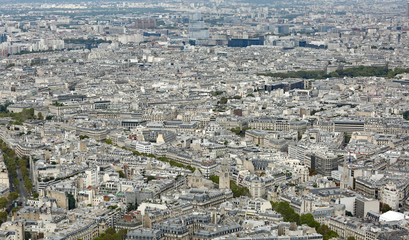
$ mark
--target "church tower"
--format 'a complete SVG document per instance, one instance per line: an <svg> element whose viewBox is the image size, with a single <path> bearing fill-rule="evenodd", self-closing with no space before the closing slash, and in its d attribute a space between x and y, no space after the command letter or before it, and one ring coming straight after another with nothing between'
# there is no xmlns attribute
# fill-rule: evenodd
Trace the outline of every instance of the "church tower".
<svg viewBox="0 0 409 240"><path fill-rule="evenodd" d="M222 189L230 189L230 185L229 170L228 163L227 159L223 159L221 163L221 171L219 177L219 188Z"/></svg>
<svg viewBox="0 0 409 240"><path fill-rule="evenodd" d="M344 160L343 169L340 182L340 189L347 189L349 184L348 183L349 180L348 173L347 156L346 158L345 156ZM349 163L351 162L350 152L348 155Z"/></svg>

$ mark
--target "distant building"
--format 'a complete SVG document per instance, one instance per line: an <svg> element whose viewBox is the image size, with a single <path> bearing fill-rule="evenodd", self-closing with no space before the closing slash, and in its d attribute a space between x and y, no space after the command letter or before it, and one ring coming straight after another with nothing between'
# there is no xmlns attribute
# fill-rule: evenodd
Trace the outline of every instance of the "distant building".
<svg viewBox="0 0 409 240"><path fill-rule="evenodd" d="M7 42L7 35L5 33L1 33L3 34L0 34L0 43Z"/></svg>
<svg viewBox="0 0 409 240"><path fill-rule="evenodd" d="M109 108L111 102L109 100L105 100L103 101L95 101L94 103L94 107L96 110L107 109Z"/></svg>
<svg viewBox="0 0 409 240"><path fill-rule="evenodd" d="M189 40L192 45L201 44L206 44L209 38L209 31L205 26L205 24L203 20L202 21L201 13L195 13L190 16L189 23Z"/></svg>
<svg viewBox="0 0 409 240"><path fill-rule="evenodd" d="M286 92L287 92L294 89L304 89L304 80L286 80L288 81L278 82L274 82L268 83L264 85L264 91L266 91L270 92L277 89L282 89Z"/></svg>
<svg viewBox="0 0 409 240"><path fill-rule="evenodd" d="M262 36L257 39L232 39L228 41L228 47L247 47L253 45L264 45L264 37Z"/></svg>
<svg viewBox="0 0 409 240"><path fill-rule="evenodd" d="M288 25L278 25L277 28L277 33L280 34L289 34L290 32L290 26Z"/></svg>
<svg viewBox="0 0 409 240"><path fill-rule="evenodd" d="M135 21L135 27L140 29L155 28L156 26L156 20L152 19L139 19Z"/></svg>

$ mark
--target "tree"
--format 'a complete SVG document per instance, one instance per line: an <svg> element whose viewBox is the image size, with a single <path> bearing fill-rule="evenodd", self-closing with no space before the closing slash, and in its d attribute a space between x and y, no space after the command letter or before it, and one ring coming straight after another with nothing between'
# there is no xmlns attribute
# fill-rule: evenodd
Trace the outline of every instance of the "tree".
<svg viewBox="0 0 409 240"><path fill-rule="evenodd" d="M148 176L147 181L147 183L150 181L155 179L155 177L153 176Z"/></svg>
<svg viewBox="0 0 409 240"><path fill-rule="evenodd" d="M17 199L19 195L18 194L17 192L11 192L10 194L9 192L8 199L9 201L13 201Z"/></svg>
<svg viewBox="0 0 409 240"><path fill-rule="evenodd" d="M126 238L126 237L128 230L126 229L122 229L117 232L119 233L117 233L120 239L121 240L125 240Z"/></svg>
<svg viewBox="0 0 409 240"><path fill-rule="evenodd" d="M60 103L57 101L51 105L59 107L61 107L65 105L62 103Z"/></svg>
<svg viewBox="0 0 409 240"><path fill-rule="evenodd" d="M131 203L128 203L127 208L127 212L129 212L137 209L138 207L138 205L135 201L135 204Z"/></svg>
<svg viewBox="0 0 409 240"><path fill-rule="evenodd" d="M26 188L27 192L31 193L29 192L31 192L33 187L32 182L28 177L29 176L25 177L24 178L24 184Z"/></svg>
<svg viewBox="0 0 409 240"><path fill-rule="evenodd" d="M344 132L344 138L345 146L350 142L351 136L346 132Z"/></svg>
<svg viewBox="0 0 409 240"><path fill-rule="evenodd" d="M211 175L209 176L209 180L210 180L215 183L218 184L219 184L219 176L215 175Z"/></svg>
<svg viewBox="0 0 409 240"><path fill-rule="evenodd" d="M300 216L291 208L289 203L287 202L276 202L270 201L272 208L283 216L284 221L289 222L295 222L299 225L304 224L306 224L311 227L315 227L316 231L323 236L323 239L326 240L338 237L337 233L329 229L329 228L326 224L321 225L314 219L312 214L305 214L301 216Z"/></svg>
<svg viewBox="0 0 409 240"><path fill-rule="evenodd" d="M338 236L339 235L335 232L329 229L330 228L326 225L324 224L319 227L318 226L317 232L322 235L323 235L323 239L326 240L333 238L337 238Z"/></svg>
<svg viewBox="0 0 409 240"><path fill-rule="evenodd" d="M324 239L327 239L338 238L339 236L337 232L330 230L328 232L324 237Z"/></svg>
<svg viewBox="0 0 409 240"><path fill-rule="evenodd" d="M90 137L86 135L81 135L79 136L80 140L82 140Z"/></svg>
<svg viewBox="0 0 409 240"><path fill-rule="evenodd" d="M310 227L317 228L321 225L316 221L315 220L312 214L310 213L307 214L304 214L300 216L299 224L302 225L302 224L306 224Z"/></svg>
<svg viewBox="0 0 409 240"><path fill-rule="evenodd" d="M37 115L37 117L39 120L43 120L44 118L41 112L40 111Z"/></svg>
<svg viewBox="0 0 409 240"><path fill-rule="evenodd" d="M38 198L39 197L39 193L35 193L32 195L34 198Z"/></svg>
<svg viewBox="0 0 409 240"><path fill-rule="evenodd" d="M121 170L118 171L119 175L120 178L125 178L125 175L123 171Z"/></svg>
<svg viewBox="0 0 409 240"><path fill-rule="evenodd" d="M1 223L2 223L7 221L7 212L3 211L4 212L0 212L0 219Z"/></svg>
<svg viewBox="0 0 409 240"><path fill-rule="evenodd" d="M318 233L323 234L329 231L329 227L326 225L324 224L320 226L317 230L317 232L320 232Z"/></svg>
<svg viewBox="0 0 409 240"><path fill-rule="evenodd" d="M346 239L348 240L355 240L355 238L351 236Z"/></svg>
<svg viewBox="0 0 409 240"><path fill-rule="evenodd" d="M8 201L5 197L1 197L0 200L0 209L2 209L6 207L8 203Z"/></svg>
<svg viewBox="0 0 409 240"><path fill-rule="evenodd" d="M13 206L12 211L13 214L19 210L19 207L14 207Z"/></svg>
<svg viewBox="0 0 409 240"><path fill-rule="evenodd" d="M299 215L295 213L295 212L290 206L288 202L280 202L278 206L279 211L282 212L284 220L284 221L289 222L294 222L298 223L299 221Z"/></svg>
<svg viewBox="0 0 409 240"><path fill-rule="evenodd" d="M301 140L302 138L302 132L298 132L297 137L298 140Z"/></svg>
<svg viewBox="0 0 409 240"><path fill-rule="evenodd" d="M220 104L226 104L228 100L226 97L222 97L220 100Z"/></svg>
<svg viewBox="0 0 409 240"><path fill-rule="evenodd" d="M112 144L112 140L111 139L107 139L106 138L105 143L113 145Z"/></svg>
<svg viewBox="0 0 409 240"><path fill-rule="evenodd" d="M241 187L236 184L233 180L230 180L230 189L231 189L233 193L233 197L248 196L250 197L250 192L248 188L246 187Z"/></svg>
<svg viewBox="0 0 409 240"><path fill-rule="evenodd" d="M244 137L247 130L251 129L247 127L239 128L241 127L238 127L230 129L231 131L237 135L242 136L240 137Z"/></svg>
<svg viewBox="0 0 409 240"><path fill-rule="evenodd" d="M109 234L105 234L102 238L102 240L117 240L117 238L115 238L115 234L113 235Z"/></svg>
<svg viewBox="0 0 409 240"><path fill-rule="evenodd" d="M107 234L114 235L116 232L114 228L109 228L104 232Z"/></svg>
<svg viewBox="0 0 409 240"><path fill-rule="evenodd" d="M389 204L383 203L381 201L380 206L381 212L384 213L389 211L393 209L388 205Z"/></svg>
<svg viewBox="0 0 409 240"><path fill-rule="evenodd" d="M25 231L24 234L24 239L27 240L31 239L31 233L27 231Z"/></svg>
<svg viewBox="0 0 409 240"><path fill-rule="evenodd" d="M220 95L224 93L224 91L217 91L210 93L213 95L211 96L216 96Z"/></svg>
<svg viewBox="0 0 409 240"><path fill-rule="evenodd" d="M309 169L309 176L313 176L318 174L317 171L310 168Z"/></svg>
<svg viewBox="0 0 409 240"><path fill-rule="evenodd" d="M280 213L283 217L283 220L287 222L296 222L298 225L300 218L300 216L291 208L289 203L287 202L279 202L276 208L276 211Z"/></svg>
<svg viewBox="0 0 409 240"><path fill-rule="evenodd" d="M409 120L409 111L405 111L403 114L403 118L406 120Z"/></svg>
<svg viewBox="0 0 409 240"><path fill-rule="evenodd" d="M73 195L69 193L67 194L68 200L68 209L70 210L75 208L76 206L76 201Z"/></svg>
<svg viewBox="0 0 409 240"><path fill-rule="evenodd" d="M339 77L349 77L368 76L372 76L393 78L398 74L404 73L408 73L409 69L399 68L395 68L394 70L390 69L386 66L374 66L376 67L368 66L361 66L352 68L344 69L339 69L326 75L324 71L302 71L283 73L260 73L256 74L266 76L282 78L293 78L316 79L321 79ZM375 45L371 47L376 47Z"/></svg>
<svg viewBox="0 0 409 240"><path fill-rule="evenodd" d="M278 202L276 202L270 201L271 205L273 210L277 211L276 208L277 210Z"/></svg>

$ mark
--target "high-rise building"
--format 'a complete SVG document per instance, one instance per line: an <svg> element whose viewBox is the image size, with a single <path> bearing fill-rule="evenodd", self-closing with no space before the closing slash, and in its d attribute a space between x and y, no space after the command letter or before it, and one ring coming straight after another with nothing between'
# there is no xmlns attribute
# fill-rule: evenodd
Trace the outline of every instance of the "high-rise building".
<svg viewBox="0 0 409 240"><path fill-rule="evenodd" d="M195 13L190 16L189 21L189 42L194 45L206 44L208 42L209 36L209 31L206 27L205 29L205 24L203 20L202 21L201 13Z"/></svg>
<svg viewBox="0 0 409 240"><path fill-rule="evenodd" d="M137 19L135 22L135 27L140 29L144 29L155 28L157 24L156 25L156 20L152 19Z"/></svg>

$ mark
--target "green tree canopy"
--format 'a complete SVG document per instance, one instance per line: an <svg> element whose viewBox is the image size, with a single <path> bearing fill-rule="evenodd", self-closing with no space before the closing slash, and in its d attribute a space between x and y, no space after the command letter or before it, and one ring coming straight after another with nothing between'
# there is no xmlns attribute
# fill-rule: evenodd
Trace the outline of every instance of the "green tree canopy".
<svg viewBox="0 0 409 240"><path fill-rule="evenodd" d="M121 170L119 170L118 173L120 178L125 178L125 175L123 171Z"/></svg>
<svg viewBox="0 0 409 240"><path fill-rule="evenodd" d="M276 211L280 213L283 217L283 220L287 222L296 222L298 225L300 216L291 208L289 203L287 202L279 202L276 208Z"/></svg>
<svg viewBox="0 0 409 240"><path fill-rule="evenodd" d="M405 73L409 73L409 68L400 68L390 69L386 66L361 66L357 67L343 69L339 69L333 72L326 74L323 70L313 71L302 71L282 73L258 73L257 75L267 76L279 78L293 78L314 79L322 79L336 77L357 77L364 76L368 77L371 76L392 78L399 74Z"/></svg>
<svg viewBox="0 0 409 240"><path fill-rule="evenodd" d="M299 225L304 224L306 224L311 227L314 227L318 233L322 235L324 240L327 240L333 238L338 237L337 233L329 229L330 228L326 225L321 225L316 221L315 220L312 214L305 214L301 216L300 216L291 208L289 203L287 202L272 202L271 200L271 204L272 208L283 216L284 221L289 222L295 222Z"/></svg>
<svg viewBox="0 0 409 240"><path fill-rule="evenodd" d="M228 99L226 97L222 97L220 100L220 104L227 104Z"/></svg>
<svg viewBox="0 0 409 240"><path fill-rule="evenodd" d="M300 216L300 219L299 224L302 225L302 224L306 224L310 227L317 228L321 225L316 221L315 220L312 214L310 213L306 214L304 214Z"/></svg>
<svg viewBox="0 0 409 240"><path fill-rule="evenodd" d="M17 192L10 192L8 196L8 200L11 201L13 201L17 199L19 195L18 194Z"/></svg>
<svg viewBox="0 0 409 240"><path fill-rule="evenodd" d="M31 233L27 231L25 231L24 234L24 239L27 240L31 239Z"/></svg>
<svg viewBox="0 0 409 240"><path fill-rule="evenodd" d="M219 176L215 175L211 175L209 176L209 180L210 180L215 183L218 184L219 184Z"/></svg>
<svg viewBox="0 0 409 240"><path fill-rule="evenodd" d="M153 176L148 176L147 178L147 182L148 182L155 179L155 177Z"/></svg>
<svg viewBox="0 0 409 240"><path fill-rule="evenodd" d="M68 202L68 206L69 204L68 209L70 210L75 208L76 206L76 201L73 195L69 193L67 194Z"/></svg>
<svg viewBox="0 0 409 240"><path fill-rule="evenodd" d="M385 203L380 203L380 209L382 213L385 213L393 209L387 204Z"/></svg>
<svg viewBox="0 0 409 240"><path fill-rule="evenodd" d="M247 196L250 197L250 192L248 188L246 187L241 187L236 184L233 180L230 180L230 189L231 189L233 193L233 197Z"/></svg>
<svg viewBox="0 0 409 240"><path fill-rule="evenodd" d="M0 222L2 223L7 221L7 212L3 211L4 212L0 212Z"/></svg>
<svg viewBox="0 0 409 240"><path fill-rule="evenodd" d="M79 136L80 140L82 140L90 137L86 135L81 135Z"/></svg>
<svg viewBox="0 0 409 240"><path fill-rule="evenodd" d="M44 118L41 112L40 111L37 115L37 117L39 120L43 120Z"/></svg>
<svg viewBox="0 0 409 240"><path fill-rule="evenodd" d="M1 197L0 200L0 209L4 209L3 208L7 207L8 203L8 201L5 197Z"/></svg>
<svg viewBox="0 0 409 240"><path fill-rule="evenodd" d="M126 238L126 237L128 230L126 229L122 229L117 232L117 233L120 239L121 240L125 240Z"/></svg>
<svg viewBox="0 0 409 240"><path fill-rule="evenodd" d="M403 114L403 118L406 120L409 120L409 111L405 111Z"/></svg>
<svg viewBox="0 0 409 240"><path fill-rule="evenodd" d="M116 232L114 228L109 228L104 232L107 234L114 235Z"/></svg>

